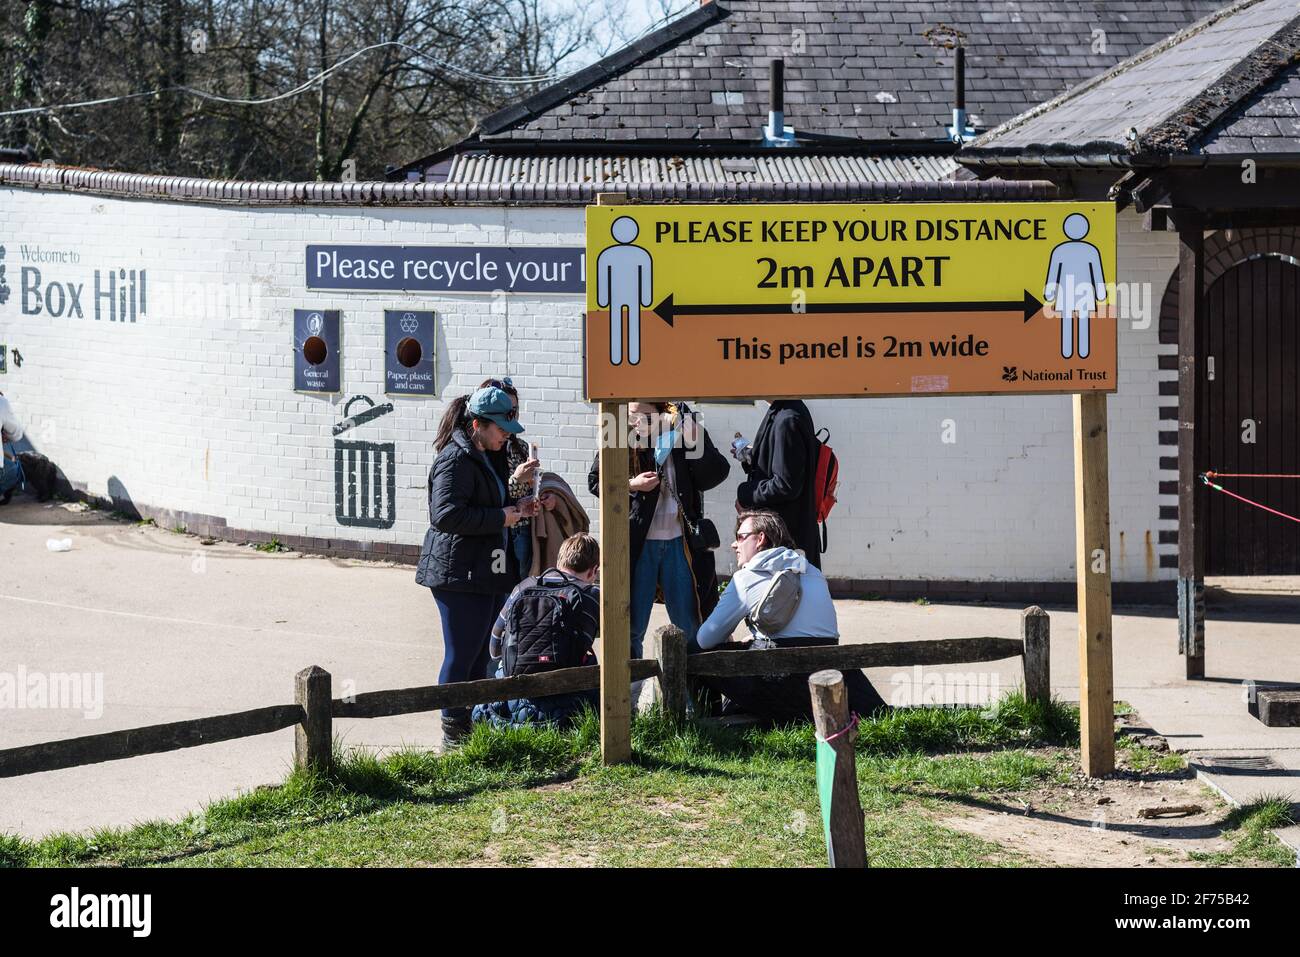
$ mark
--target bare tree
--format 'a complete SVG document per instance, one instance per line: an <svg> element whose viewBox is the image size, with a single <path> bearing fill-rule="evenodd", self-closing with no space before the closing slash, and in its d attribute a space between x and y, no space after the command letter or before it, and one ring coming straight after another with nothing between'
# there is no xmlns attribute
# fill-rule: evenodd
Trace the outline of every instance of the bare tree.
<svg viewBox="0 0 1300 957"><path fill-rule="evenodd" d="M535 92L581 57L595 36L609 37L623 0L604 6L574 4L575 12L559 14L541 0L11 0L0 4L0 113L86 100L115 99L104 105L0 117L0 146L30 146L41 157L78 165L220 177L337 179L353 160L358 178L379 178L386 164L409 161L465 136L479 117ZM328 70L328 76L291 96L282 96ZM182 88L204 91L219 99L198 97Z"/></svg>

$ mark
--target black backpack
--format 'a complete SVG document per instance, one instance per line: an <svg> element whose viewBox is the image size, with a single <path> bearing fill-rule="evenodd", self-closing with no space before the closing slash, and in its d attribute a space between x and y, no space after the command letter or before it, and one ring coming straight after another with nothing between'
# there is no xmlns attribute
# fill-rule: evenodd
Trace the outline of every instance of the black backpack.
<svg viewBox="0 0 1300 957"><path fill-rule="evenodd" d="M596 639L599 629L599 606L595 588L567 575L554 567L543 572L534 583L523 588L512 600L506 623L503 653L503 674L508 677L546 672L581 665Z"/></svg>

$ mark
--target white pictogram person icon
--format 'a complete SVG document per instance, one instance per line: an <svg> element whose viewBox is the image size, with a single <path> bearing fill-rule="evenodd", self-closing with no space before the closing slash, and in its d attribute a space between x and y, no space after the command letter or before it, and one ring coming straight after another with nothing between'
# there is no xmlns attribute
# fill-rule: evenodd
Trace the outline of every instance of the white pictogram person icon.
<svg viewBox="0 0 1300 957"><path fill-rule="evenodd" d="M1053 303L1053 307L1060 317L1062 334L1061 353L1063 358L1071 358L1073 353L1074 317L1078 319L1078 358L1087 358L1090 350L1090 318L1097 310L1097 303L1105 301L1107 295L1100 253L1093 244L1083 241L1088 234L1090 225L1086 216L1075 212L1065 219L1062 229L1070 241L1058 244L1052 251L1044 290L1044 299Z"/></svg>
<svg viewBox="0 0 1300 957"><path fill-rule="evenodd" d="M626 308L627 328L627 362L634 366L640 361L640 322L641 306L651 306L653 297L652 258L648 251L632 244L640 232L636 222L631 216L620 216L612 224L611 233L618 245L608 247L601 252L597 260L597 304L610 309L610 360L612 365L620 365L623 360L623 316Z"/></svg>

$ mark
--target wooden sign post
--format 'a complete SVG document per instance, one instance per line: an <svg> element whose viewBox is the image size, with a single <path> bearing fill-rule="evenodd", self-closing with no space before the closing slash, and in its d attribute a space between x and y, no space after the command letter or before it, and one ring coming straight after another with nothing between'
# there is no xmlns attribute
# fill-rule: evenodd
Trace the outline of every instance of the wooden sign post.
<svg viewBox="0 0 1300 957"><path fill-rule="evenodd" d="M1114 770L1114 721L1111 578L1106 395L1100 392L1073 396L1076 527L1076 560L1080 669L1080 710L1081 756L1084 773L1090 777L1104 776Z"/></svg>
<svg viewBox="0 0 1300 957"><path fill-rule="evenodd" d="M628 427L623 405L618 402L600 402L597 432L599 445L601 550L600 557L600 719L602 760L606 765L628 761L631 756L630 726L631 720L630 680L630 602L629 453L622 439ZM598 194L598 205L613 205L625 202L626 196L620 193Z"/></svg>
<svg viewBox="0 0 1300 957"><path fill-rule="evenodd" d="M630 692L630 584L628 450L615 439L625 428L622 404L603 401L600 405L602 443L600 449L600 517L601 539L600 566L601 607L600 618L600 698L602 759L606 765L628 761L631 755L630 732L631 711Z"/></svg>

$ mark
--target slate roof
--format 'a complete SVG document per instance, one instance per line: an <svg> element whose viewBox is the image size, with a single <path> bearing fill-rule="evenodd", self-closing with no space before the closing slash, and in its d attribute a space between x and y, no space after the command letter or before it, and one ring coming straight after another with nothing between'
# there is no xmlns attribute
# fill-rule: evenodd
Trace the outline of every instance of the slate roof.
<svg viewBox="0 0 1300 957"><path fill-rule="evenodd" d="M1300 65L1293 65L1285 70L1269 85L1230 111L1201 139L1200 150L1208 154L1300 153Z"/></svg>
<svg viewBox="0 0 1300 957"><path fill-rule="evenodd" d="M756 142L768 108L768 60L785 58L786 122L800 134L874 141L935 142L952 119L952 43L961 42L966 48L967 109L984 128L995 126L1107 69L1225 4L1223 0L886 0L714 0L576 76L481 121L472 139L482 143L597 143L713 141Z"/></svg>
<svg viewBox="0 0 1300 957"><path fill-rule="evenodd" d="M1202 20L1098 77L978 138L961 152L960 162L972 164L1024 161L1026 157L1083 157L1085 161L1135 162L1160 155L1253 152L1300 152L1300 87L1296 65L1300 60L1300 2L1296 0L1242 0Z"/></svg>

